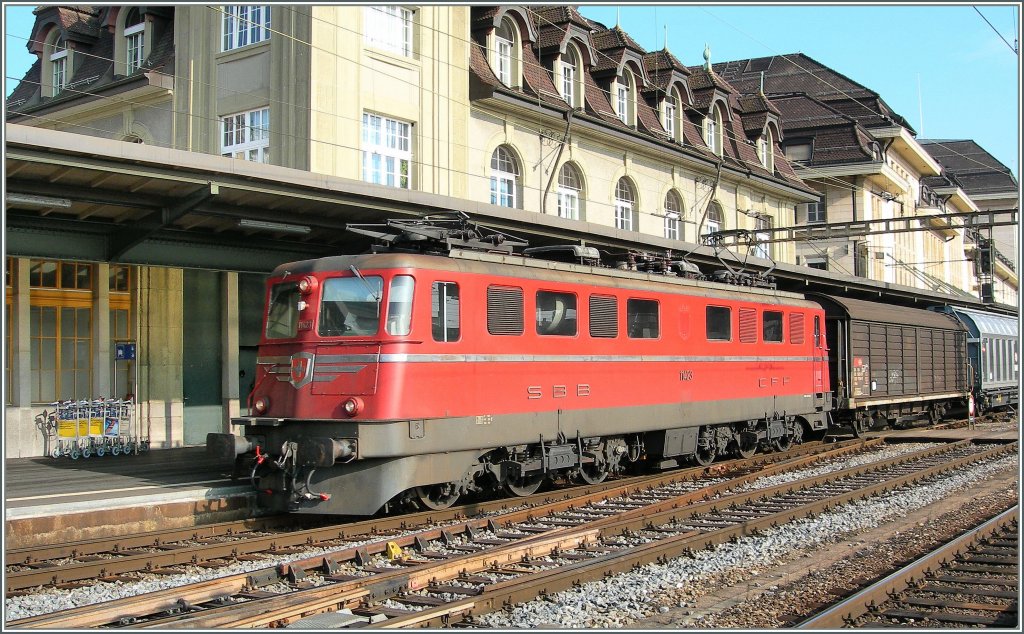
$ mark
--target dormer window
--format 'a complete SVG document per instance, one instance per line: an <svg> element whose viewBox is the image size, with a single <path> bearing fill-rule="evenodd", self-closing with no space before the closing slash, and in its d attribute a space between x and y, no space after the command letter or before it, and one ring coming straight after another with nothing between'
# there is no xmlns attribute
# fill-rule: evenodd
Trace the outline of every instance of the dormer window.
<svg viewBox="0 0 1024 634"><path fill-rule="evenodd" d="M48 75L50 79L49 94L44 96L56 96L66 87L71 67L68 62L69 54L63 35L55 31L50 41L44 47L45 62L49 67Z"/></svg>
<svg viewBox="0 0 1024 634"><path fill-rule="evenodd" d="M127 14L124 25L124 33L126 49L126 74L131 74L140 67L145 58L145 22L138 7L132 7Z"/></svg>
<svg viewBox="0 0 1024 634"><path fill-rule="evenodd" d="M560 58L561 80L559 84L563 98L570 107L577 108L581 107L582 90L581 81L582 74L580 68L579 55L574 46L569 45Z"/></svg>
<svg viewBox="0 0 1024 634"><path fill-rule="evenodd" d="M624 124L632 126L635 117L634 106L635 102L634 93L634 84L632 74L629 70L624 69L621 75L618 76L615 81L615 110L618 117Z"/></svg>
<svg viewBox="0 0 1024 634"><path fill-rule="evenodd" d="M704 139L709 148L716 154L720 156L723 154L723 117L720 105L716 104L713 108L713 113L704 119Z"/></svg>
<svg viewBox="0 0 1024 634"><path fill-rule="evenodd" d="M774 158L773 154L774 142L773 135L770 128L766 128L763 135L758 140L758 156L761 163L768 171L774 173Z"/></svg>
<svg viewBox="0 0 1024 634"><path fill-rule="evenodd" d="M670 140L677 142L681 142L681 123L680 116L682 100L678 88L673 87L665 98L662 103L662 124Z"/></svg>
<svg viewBox="0 0 1024 634"><path fill-rule="evenodd" d="M491 47L492 68L501 83L509 87L516 87L520 84L519 77L519 44L518 30L510 17L503 17L499 26L493 31L493 43Z"/></svg>

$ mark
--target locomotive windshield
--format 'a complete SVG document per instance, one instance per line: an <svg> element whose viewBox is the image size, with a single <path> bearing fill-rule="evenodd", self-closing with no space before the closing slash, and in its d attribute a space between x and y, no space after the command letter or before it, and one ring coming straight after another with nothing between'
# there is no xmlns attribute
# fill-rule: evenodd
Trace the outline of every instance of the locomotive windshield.
<svg viewBox="0 0 1024 634"><path fill-rule="evenodd" d="M296 282L288 282L274 285L271 291L267 315L266 339L274 339L295 338L297 331L299 312L298 303L301 297Z"/></svg>
<svg viewBox="0 0 1024 634"><path fill-rule="evenodd" d="M322 336L360 336L375 335L378 331L380 319L380 299L382 295L383 282L381 276L363 276L359 277L332 278L325 281L323 287L318 333Z"/></svg>

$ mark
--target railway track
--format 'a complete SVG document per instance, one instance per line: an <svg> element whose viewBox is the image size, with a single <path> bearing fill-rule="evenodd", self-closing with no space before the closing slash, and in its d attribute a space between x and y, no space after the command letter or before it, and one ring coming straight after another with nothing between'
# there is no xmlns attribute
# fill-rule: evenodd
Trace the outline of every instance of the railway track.
<svg viewBox="0 0 1024 634"><path fill-rule="evenodd" d="M1018 626L1019 594L1019 506L1014 506L823 612L801 623L798 627L812 629L850 627L921 627L925 628L978 627L1008 628Z"/></svg>
<svg viewBox="0 0 1024 634"><path fill-rule="evenodd" d="M11 627L48 628L104 626L173 628L266 627L294 624L305 627L337 627L352 621L370 627L441 626L468 622L475 615L650 562L670 558L818 513L843 503L941 475L947 471L1014 451L1016 445L987 447L961 442L767 488L736 492L742 483L736 480L712 487L669 485L604 494L512 512L498 519L479 519L399 537L381 536L376 542L246 575L239 575L137 597L9 622Z"/></svg>
<svg viewBox="0 0 1024 634"><path fill-rule="evenodd" d="M125 580L124 575L139 572L173 573L180 566L199 565L212 567L241 558L254 557L260 553L287 554L293 549L305 549L313 547L334 548L355 541L378 540L380 535L405 531L442 522L457 522L470 516L499 513L513 505L531 508L597 495L616 495L633 487L659 486L675 482L704 481L710 479L752 477L878 446L883 441L874 439L867 441L854 440L830 444L810 444L797 447L787 452L761 455L746 460L730 461L704 468L683 469L660 475L623 478L594 485L566 488L519 498L504 499L459 506L443 511L430 511L342 524L325 522L321 517L287 515L144 533L139 535L87 540L49 546L12 549L6 552L7 596L44 586L68 588L90 580ZM299 528L312 523L321 525L310 528Z"/></svg>

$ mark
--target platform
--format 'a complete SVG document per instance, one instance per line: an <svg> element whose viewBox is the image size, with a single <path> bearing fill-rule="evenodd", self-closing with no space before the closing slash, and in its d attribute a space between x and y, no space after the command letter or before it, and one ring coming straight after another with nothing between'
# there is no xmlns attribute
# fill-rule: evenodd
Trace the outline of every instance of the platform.
<svg viewBox="0 0 1024 634"><path fill-rule="evenodd" d="M6 460L4 483L6 548L33 545L37 540L51 543L55 539L68 541L131 533L168 526L184 527L245 518L256 514L254 493L248 481L231 480L231 468L221 460L208 458L204 446L149 451L136 455L81 458L19 458Z"/></svg>

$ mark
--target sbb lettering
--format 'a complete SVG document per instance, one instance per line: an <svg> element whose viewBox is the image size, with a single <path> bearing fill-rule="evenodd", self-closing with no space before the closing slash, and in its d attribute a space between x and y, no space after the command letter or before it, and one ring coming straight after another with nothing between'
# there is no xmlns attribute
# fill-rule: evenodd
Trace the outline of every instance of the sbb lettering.
<svg viewBox="0 0 1024 634"><path fill-rule="evenodd" d="M553 385L550 389L550 397L556 399L561 399L568 398L573 391L574 386L575 396L579 398L589 397L591 394L591 388L589 384L576 384L575 386L561 385ZM536 400L544 398L546 391L543 386L527 386L527 398L530 400Z"/></svg>

